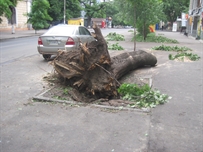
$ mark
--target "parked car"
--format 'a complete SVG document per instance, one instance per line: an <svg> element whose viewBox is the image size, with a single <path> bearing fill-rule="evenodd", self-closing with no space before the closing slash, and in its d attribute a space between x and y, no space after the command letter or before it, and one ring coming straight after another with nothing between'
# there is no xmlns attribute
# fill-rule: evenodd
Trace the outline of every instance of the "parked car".
<svg viewBox="0 0 203 152"><path fill-rule="evenodd" d="M82 42L82 43L95 41L94 37L92 36L90 32L86 27L79 25L74 25L61 24L54 26L48 30L45 34L41 35L38 39L38 44L37 48L39 53L47 60L51 58L51 55L56 55L59 49L66 50L66 51L75 50L79 49L79 43Z"/></svg>

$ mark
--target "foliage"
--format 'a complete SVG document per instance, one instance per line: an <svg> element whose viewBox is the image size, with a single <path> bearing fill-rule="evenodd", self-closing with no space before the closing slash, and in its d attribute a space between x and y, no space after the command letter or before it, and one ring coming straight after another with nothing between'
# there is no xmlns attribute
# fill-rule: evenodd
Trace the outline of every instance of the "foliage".
<svg viewBox="0 0 203 152"><path fill-rule="evenodd" d="M48 11L49 15L52 17L54 22L63 22L64 18L64 1L48 0L50 4L50 7ZM66 21L71 18L75 18L80 17L80 13L81 9L80 4L78 0L66 0L66 19L65 19Z"/></svg>
<svg viewBox="0 0 203 152"><path fill-rule="evenodd" d="M172 24L175 20L176 22L176 20L178 16L180 17L182 12L183 12L187 13L188 11L190 1L186 0L180 0L176 1L172 0L162 0L163 2L163 12L166 14L167 20L171 22Z"/></svg>
<svg viewBox="0 0 203 152"><path fill-rule="evenodd" d="M0 0L0 23L2 22L2 18L1 18L4 14L7 18L10 18L12 14L11 7L15 7L17 4L17 0Z"/></svg>
<svg viewBox="0 0 203 152"><path fill-rule="evenodd" d="M118 92L120 93L123 98L123 99L127 100L132 101L132 105L131 103L130 106L133 107L137 106L141 108L144 107L156 107L156 105L161 104L163 104L169 100L167 99L171 99L172 98L165 94L161 94L159 90L152 90L147 84L142 86L139 86L135 84L130 84L124 83L118 88Z"/></svg>
<svg viewBox="0 0 203 152"><path fill-rule="evenodd" d="M119 13L119 9L115 2L116 1L108 1L110 2L106 2L106 7L105 5L106 11L106 17L111 17L112 19L112 24L117 25L125 25L125 24L121 19L120 21L119 16L116 15Z"/></svg>
<svg viewBox="0 0 203 152"><path fill-rule="evenodd" d="M138 7L136 7L136 15L137 17L136 26L139 33L140 34L142 35L144 40L146 40L147 35L150 33L149 28L149 26L155 24L159 22L162 16L162 3L158 0L147 0L149 1L142 0L144 1L140 1L139 0ZM143 10L144 7L144 12ZM137 11L138 10L140 11Z"/></svg>
<svg viewBox="0 0 203 152"><path fill-rule="evenodd" d="M155 50L169 51L180 52L175 55L169 54L169 58L170 60L174 60L176 59L180 61L188 60L195 61L200 59L200 57L196 54L191 53L187 53L187 51L191 51L193 50L187 47L170 46L169 46L161 45L162 46L158 46L151 48Z"/></svg>
<svg viewBox="0 0 203 152"><path fill-rule="evenodd" d="M117 25L132 25L133 27L134 23L134 16L131 14L134 12L134 8L132 6L132 4L131 4L127 1L126 0L124 4L122 0L114 0L114 4L117 8L118 12L113 17L113 21L115 17L118 23Z"/></svg>
<svg viewBox="0 0 203 152"><path fill-rule="evenodd" d="M124 48L122 46L118 45L118 43L110 45L108 47L109 50L124 50Z"/></svg>
<svg viewBox="0 0 203 152"><path fill-rule="evenodd" d="M82 8L81 9L80 2L77 0L66 0L66 18L67 20L71 18L76 18L81 16L81 12Z"/></svg>
<svg viewBox="0 0 203 152"><path fill-rule="evenodd" d="M132 84L124 83L118 88L118 92L123 96L127 95L128 94L132 95L133 96L139 96L143 94L144 92L149 91L150 91L150 88L147 84L140 87L136 84Z"/></svg>
<svg viewBox="0 0 203 152"><path fill-rule="evenodd" d="M28 15L29 19L28 18L28 23L31 23L34 29L37 30L45 28L46 28L50 25L46 22L49 21L53 20L52 19L48 14L48 10L50 7L49 2L46 0L33 0L32 2L31 11Z"/></svg>
<svg viewBox="0 0 203 152"><path fill-rule="evenodd" d="M188 59L192 61L196 61L200 59L200 57L196 54L184 52L180 53L179 53L173 56L172 54L169 54L169 59L171 60L175 60L176 59L180 61L184 61L185 59L188 60Z"/></svg>
<svg viewBox="0 0 203 152"><path fill-rule="evenodd" d="M129 0L125 3L124 4L122 0L115 0L117 5L118 5L119 11L120 12L116 15L119 16L120 16L120 20L122 20L130 25L135 26L134 24L136 18L136 26L139 33L144 37L142 37L145 41L146 39L146 38L149 33L149 26L157 23L165 17L162 11L163 6L161 1L159 0L138 0L140 1Z"/></svg>
<svg viewBox="0 0 203 152"><path fill-rule="evenodd" d="M136 37L136 41L139 42L149 42L164 43L178 43L178 41L174 39L170 39L162 36L156 36L155 33L151 33L149 34L148 34L145 40L144 40L142 35L138 34ZM134 39L133 37L132 42Z"/></svg>
<svg viewBox="0 0 203 152"><path fill-rule="evenodd" d="M125 41L124 35L118 34L114 32L112 33L113 32L109 33L106 37L108 41Z"/></svg>
<svg viewBox="0 0 203 152"><path fill-rule="evenodd" d="M152 49L157 50L169 51L182 52L188 51L192 51L193 50L187 47L183 47L173 46L166 46L162 44L161 46L157 46L152 48Z"/></svg>
<svg viewBox="0 0 203 152"><path fill-rule="evenodd" d="M95 17L105 17L105 3L100 3L96 1L98 0L79 0L79 1L83 6L84 10L86 14L85 16L87 17L88 21L88 26L91 26L91 18L93 17L97 18Z"/></svg>

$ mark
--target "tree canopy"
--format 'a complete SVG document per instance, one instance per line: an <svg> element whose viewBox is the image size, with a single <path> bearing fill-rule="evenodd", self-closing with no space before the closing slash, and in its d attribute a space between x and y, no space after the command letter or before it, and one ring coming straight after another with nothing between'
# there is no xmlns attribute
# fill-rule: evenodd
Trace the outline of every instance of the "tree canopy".
<svg viewBox="0 0 203 152"><path fill-rule="evenodd" d="M103 17L104 19L105 15L105 3L98 3L97 0L79 0L79 1L83 6L83 10L84 10L86 14L85 16L87 17L88 21L88 26L92 25L91 24L91 18L94 17L100 18Z"/></svg>
<svg viewBox="0 0 203 152"><path fill-rule="evenodd" d="M53 21L57 21L62 22L62 21L64 18L64 1L62 0L58 1L54 0L48 0L50 4L50 7L48 11L49 15L53 18ZM65 1L66 5L66 21L71 18L76 18L81 16L81 9L80 4L78 0L67 0Z"/></svg>
<svg viewBox="0 0 203 152"><path fill-rule="evenodd" d="M189 5L190 1L188 0L180 0L176 1L172 0L162 0L163 2L163 12L166 14L167 20L171 22L172 24L175 20L176 22L176 20L179 15L180 17L182 12L187 13L189 9Z"/></svg>
<svg viewBox="0 0 203 152"><path fill-rule="evenodd" d="M28 18L28 23L31 23L34 29L37 30L41 29L46 28L49 26L48 21L50 21L53 19L49 16L48 11L49 7L50 8L49 2L46 0L33 0L32 2L31 11L28 15L29 19Z"/></svg>
<svg viewBox="0 0 203 152"><path fill-rule="evenodd" d="M116 16L119 20L124 22L126 24L133 25L133 27L136 19L136 27L138 31L138 32L143 36L144 40L149 32L149 26L160 22L164 17L163 10L163 5L161 1L159 0L138 0L140 1L129 0L125 2L124 4L122 0L115 0L115 5L117 5L119 12Z"/></svg>
<svg viewBox="0 0 203 152"><path fill-rule="evenodd" d="M12 14L11 7L15 7L17 4L17 0L0 0L0 23L2 22L2 18L1 18L4 14L7 18L10 18Z"/></svg>
<svg viewBox="0 0 203 152"><path fill-rule="evenodd" d="M117 14L119 13L119 9L117 5L116 5L114 1L109 1L111 2L106 2L106 8L105 6L106 10L105 9L106 13L106 17L111 17L113 19L112 22L114 25L125 25L125 23L121 20L120 19L120 18Z"/></svg>

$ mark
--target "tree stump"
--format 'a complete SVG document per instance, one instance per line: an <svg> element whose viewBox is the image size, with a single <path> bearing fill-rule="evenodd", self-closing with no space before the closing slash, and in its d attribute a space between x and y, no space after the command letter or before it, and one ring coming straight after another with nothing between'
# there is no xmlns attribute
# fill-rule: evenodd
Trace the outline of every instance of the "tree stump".
<svg viewBox="0 0 203 152"><path fill-rule="evenodd" d="M69 52L60 50L58 53L57 57L53 60L53 64L56 71L62 77L67 80L68 84L86 95L90 97L93 97L97 99L102 98L110 99L119 97L117 90L120 84L117 80L130 71L142 66L148 65L153 66L155 65L157 61L156 57L149 53L142 51L137 51L126 53L121 54L112 58L110 58L106 41L103 36L99 27L95 23L93 26L95 33L91 33L97 41L92 42L87 44L80 44L81 48L79 50L67 51Z"/></svg>

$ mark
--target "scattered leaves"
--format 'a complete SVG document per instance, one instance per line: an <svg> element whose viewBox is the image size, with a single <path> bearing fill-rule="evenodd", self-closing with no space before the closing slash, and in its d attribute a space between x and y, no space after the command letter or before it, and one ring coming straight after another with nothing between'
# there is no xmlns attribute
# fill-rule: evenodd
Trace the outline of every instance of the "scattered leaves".
<svg viewBox="0 0 203 152"><path fill-rule="evenodd" d="M108 47L109 50L124 50L124 48L122 46L118 45L118 43L110 45Z"/></svg>
<svg viewBox="0 0 203 152"><path fill-rule="evenodd" d="M115 33L109 33L106 37L107 41L125 41L124 35L118 34L114 32Z"/></svg>
<svg viewBox="0 0 203 152"><path fill-rule="evenodd" d="M161 46L157 46L152 48L153 50L157 50L168 51L181 52L191 51L193 50L187 47L172 46L167 46L162 44Z"/></svg>
<svg viewBox="0 0 203 152"><path fill-rule="evenodd" d="M178 43L178 41L174 39L170 39L163 36L156 36L155 33L149 33L147 36L146 40L144 40L142 35L138 34L137 36L136 34L136 41L139 42L149 42L164 43ZM133 38L132 40L133 42L135 38Z"/></svg>
<svg viewBox="0 0 203 152"><path fill-rule="evenodd" d="M169 59L171 60L175 60L175 59L179 61L183 61L187 60L196 61L200 59L200 58L197 54L189 53L185 53L187 52L183 53L179 53L175 55L169 54Z"/></svg>
<svg viewBox="0 0 203 152"><path fill-rule="evenodd" d="M163 104L169 101L167 100L172 98L165 94L161 94L159 90L153 90L146 84L142 86L139 86L135 84L131 84L123 83L118 89L118 91L121 95L123 99L127 100L132 101L132 104L130 104L130 107L135 107L137 106L141 108L146 108L148 107L153 108L157 106L155 105Z"/></svg>

